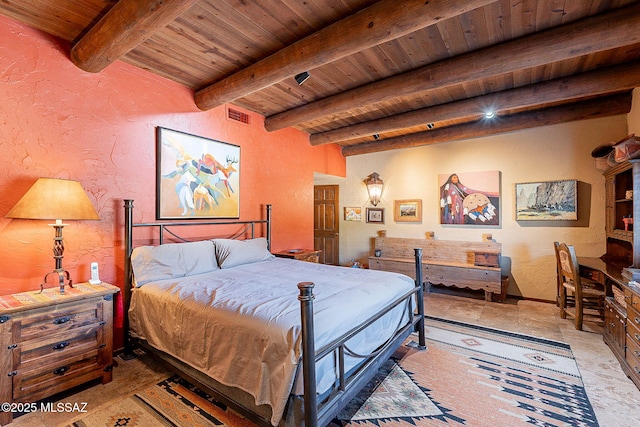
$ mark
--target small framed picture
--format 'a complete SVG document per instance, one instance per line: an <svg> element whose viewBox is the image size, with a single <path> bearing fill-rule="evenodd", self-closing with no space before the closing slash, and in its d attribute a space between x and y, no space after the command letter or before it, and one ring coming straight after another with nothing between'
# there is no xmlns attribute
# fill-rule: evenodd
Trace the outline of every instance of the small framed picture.
<svg viewBox="0 0 640 427"><path fill-rule="evenodd" d="M361 222L362 220L362 208L360 207L344 207L344 220L347 221L352 221Z"/></svg>
<svg viewBox="0 0 640 427"><path fill-rule="evenodd" d="M384 223L384 208L367 208L366 211L366 222L369 223Z"/></svg>
<svg viewBox="0 0 640 427"><path fill-rule="evenodd" d="M394 221L399 222L422 222L422 199L409 199L407 200L394 200Z"/></svg>

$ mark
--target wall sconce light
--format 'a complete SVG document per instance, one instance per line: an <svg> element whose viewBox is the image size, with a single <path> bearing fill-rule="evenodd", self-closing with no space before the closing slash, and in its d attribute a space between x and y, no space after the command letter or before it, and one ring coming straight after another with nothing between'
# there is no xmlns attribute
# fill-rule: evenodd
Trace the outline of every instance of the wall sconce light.
<svg viewBox="0 0 640 427"><path fill-rule="evenodd" d="M81 184L76 181L48 178L39 178L10 211L5 217L11 218L56 220L55 224L48 224L55 228L54 246L53 250L55 265L55 269L46 275L41 286L41 292L46 283L48 276L52 274L58 277L60 293L64 293L65 279L72 288L72 281L68 272L63 269L62 262L64 247L62 235L62 230L65 225L61 220L96 220L100 219Z"/></svg>
<svg viewBox="0 0 640 427"><path fill-rule="evenodd" d="M384 184L378 173L374 172L367 177L364 181L366 185L369 196L370 201L375 207L380 201L382 192Z"/></svg>
<svg viewBox="0 0 640 427"><path fill-rule="evenodd" d="M295 79L298 85L302 85L308 78L309 80L310 74L306 71L295 75Z"/></svg>

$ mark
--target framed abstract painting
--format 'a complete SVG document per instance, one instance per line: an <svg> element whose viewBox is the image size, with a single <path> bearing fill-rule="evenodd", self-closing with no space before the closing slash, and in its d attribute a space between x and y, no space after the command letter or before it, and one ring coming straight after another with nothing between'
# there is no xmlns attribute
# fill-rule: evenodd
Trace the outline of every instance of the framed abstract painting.
<svg viewBox="0 0 640 427"><path fill-rule="evenodd" d="M239 208L240 147L235 145L174 130L157 127L156 132L157 145L156 188L156 219L223 218L239 218Z"/></svg>

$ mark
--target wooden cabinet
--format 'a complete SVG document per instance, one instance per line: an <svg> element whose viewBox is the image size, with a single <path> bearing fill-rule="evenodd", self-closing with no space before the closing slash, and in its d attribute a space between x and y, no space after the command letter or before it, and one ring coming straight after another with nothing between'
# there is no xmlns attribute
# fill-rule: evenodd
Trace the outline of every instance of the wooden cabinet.
<svg viewBox="0 0 640 427"><path fill-rule="evenodd" d="M626 350L625 359L628 370L627 374L640 389L640 294L627 289L625 299L629 302L627 306Z"/></svg>
<svg viewBox="0 0 640 427"><path fill-rule="evenodd" d="M629 224L625 225L625 218L633 218L633 198L627 197L628 191L633 191L633 180L631 163L624 162L609 170L604 174L605 178L606 212L606 228L607 236L621 240L631 242L633 241L633 224Z"/></svg>
<svg viewBox="0 0 640 427"><path fill-rule="evenodd" d="M604 315L605 319L604 330L604 340L609 346L619 360L623 360L625 356L626 334L626 309L616 302L614 298L608 297L605 301L605 311Z"/></svg>
<svg viewBox="0 0 640 427"><path fill-rule="evenodd" d="M278 257L294 259L309 262L318 263L321 250L296 249L298 250L293 250L277 252L273 254Z"/></svg>
<svg viewBox="0 0 640 427"><path fill-rule="evenodd" d="M605 182L605 228L607 239L607 258L624 262L631 266L633 262L633 247L634 237L633 233L634 225L631 221L634 217L634 205L633 198L628 197L628 192L634 190L632 162L626 161L604 172ZM636 196L640 196L640 192L636 192Z"/></svg>
<svg viewBox="0 0 640 427"><path fill-rule="evenodd" d="M46 289L42 292L28 292L0 297L0 401L33 403L50 396L95 379L100 378L103 384L112 380L113 315L113 297L119 288L107 284L93 285L80 283L66 289L63 295L56 289ZM12 422L12 412L1 412L0 425Z"/></svg>

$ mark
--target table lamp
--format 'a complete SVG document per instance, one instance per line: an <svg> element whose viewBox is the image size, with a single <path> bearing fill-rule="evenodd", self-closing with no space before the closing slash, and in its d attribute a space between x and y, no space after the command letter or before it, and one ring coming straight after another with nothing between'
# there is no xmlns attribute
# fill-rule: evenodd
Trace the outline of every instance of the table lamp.
<svg viewBox="0 0 640 427"><path fill-rule="evenodd" d="M62 262L64 248L62 230L65 225L62 220L96 220L100 219L80 182L70 180L49 178L39 178L10 211L5 217L11 218L30 219L42 219L55 220L55 224L48 224L55 228L55 232L53 252L55 263L55 269L46 275L41 286L42 291L49 275L57 275L60 289L60 293L64 293L65 281L72 287L72 281L68 272L63 269Z"/></svg>

